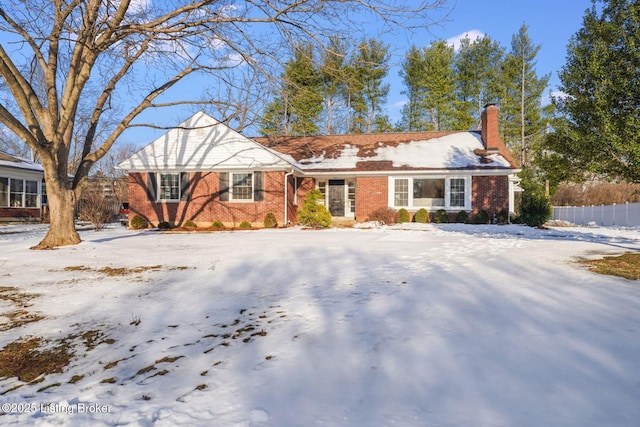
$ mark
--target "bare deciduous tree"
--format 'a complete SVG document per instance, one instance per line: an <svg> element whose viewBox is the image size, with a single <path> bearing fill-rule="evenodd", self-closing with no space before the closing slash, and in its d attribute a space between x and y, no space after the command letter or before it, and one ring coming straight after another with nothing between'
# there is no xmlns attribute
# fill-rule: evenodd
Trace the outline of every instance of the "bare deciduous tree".
<svg viewBox="0 0 640 427"><path fill-rule="evenodd" d="M341 31L358 32L377 19L378 27L425 25L434 21L428 15L446 0L425 0L418 2L396 2L391 0L298 0L285 2L266 0L214 0L155 2L148 0L6 0L0 4L0 29L3 41L0 47L0 86L9 96L0 97L0 121L30 147L41 160L45 173L50 211L50 229L36 249L79 243L80 239L74 225L74 209L93 165L106 155L123 132L130 127L144 125L135 121L147 109L205 102L194 92L191 99L182 92L176 100L168 91L189 78L207 76L202 82L215 82L227 70L249 67L269 77L269 65L280 58L283 46L306 40L322 44L329 36Z"/></svg>

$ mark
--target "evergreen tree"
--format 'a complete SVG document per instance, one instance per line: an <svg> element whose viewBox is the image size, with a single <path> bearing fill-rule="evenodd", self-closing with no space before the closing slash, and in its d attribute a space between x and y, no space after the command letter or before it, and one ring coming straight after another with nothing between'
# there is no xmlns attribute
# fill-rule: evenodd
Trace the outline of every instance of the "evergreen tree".
<svg viewBox="0 0 640 427"><path fill-rule="evenodd" d="M321 77L314 58L313 46L305 44L298 47L294 52L294 58L285 65L285 79L286 91L291 113L291 133L295 135L310 135L317 134L319 129L316 122L322 109Z"/></svg>
<svg viewBox="0 0 640 427"><path fill-rule="evenodd" d="M541 104L542 96L548 85L550 74L538 78L535 68L536 63L535 59L540 49L539 45L534 45L527 32L527 26L523 25L517 34L512 37L511 50L506 56L502 68L501 109L501 122L503 137L508 147L515 153L520 153L520 161L522 166L528 165L530 147L534 142L535 138L541 139L547 121L543 119L544 114Z"/></svg>
<svg viewBox="0 0 640 427"><path fill-rule="evenodd" d="M486 36L472 41L467 37L462 39L455 60L455 67L457 87L457 93L459 104L458 124L460 129L471 128L480 123L480 115L485 105L491 103L499 104L500 82L499 84L501 66L504 59L504 50L499 43Z"/></svg>
<svg viewBox="0 0 640 427"><path fill-rule="evenodd" d="M560 73L561 89L567 96L554 99L561 116L554 125L554 131L546 140L546 146L551 153L545 165L546 171L557 178L563 177L558 171L568 171L563 178L584 176L586 172L606 175L612 178L621 178L634 182L640 181L640 4L637 0L593 1L592 9L586 11L581 29L572 37L567 50L567 62Z"/></svg>
<svg viewBox="0 0 640 427"><path fill-rule="evenodd" d="M455 122L455 116L457 105L455 94L456 85L453 66L454 54L454 49L443 40L440 40L432 43L429 47L424 49L425 71L425 106L428 112L429 125L428 130L438 131L451 129Z"/></svg>
<svg viewBox="0 0 640 427"><path fill-rule="evenodd" d="M401 92L407 95L408 101L404 106L402 110L402 119L400 127L406 131L418 131L427 129L428 125L427 120L427 112L425 106L425 86L424 82L428 77L426 74L426 66L423 52L413 44L406 55L400 75L403 79L406 89Z"/></svg>
<svg viewBox="0 0 640 427"><path fill-rule="evenodd" d="M321 91L322 85L320 73L314 59L313 47L309 44L297 45L293 54L293 58L286 63L284 72L282 76L281 95L277 96L268 104L262 119L261 133L267 135L310 135L317 134L319 130L317 121L323 107L323 100Z"/></svg>
<svg viewBox="0 0 640 427"><path fill-rule="evenodd" d="M401 75L407 88L404 93L408 95L409 100L403 109L402 128L409 131L440 130L450 129L456 125L457 104L455 96L456 83L453 66L454 50L442 39L421 50L413 45L406 56Z"/></svg>
<svg viewBox="0 0 640 427"><path fill-rule="evenodd" d="M389 119L384 116L383 106L386 101L390 87L382 82L389 71L389 61L388 46L375 39L369 39L361 42L351 60L350 64L347 68L349 77L346 81L348 85L347 95L353 118L350 125L350 130L355 133L370 133L381 130L377 128L376 123L389 123Z"/></svg>

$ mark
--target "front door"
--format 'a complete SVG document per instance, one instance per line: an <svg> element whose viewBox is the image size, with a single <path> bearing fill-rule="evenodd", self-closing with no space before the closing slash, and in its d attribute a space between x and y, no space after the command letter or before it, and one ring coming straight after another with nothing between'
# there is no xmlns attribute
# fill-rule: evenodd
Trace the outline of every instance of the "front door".
<svg viewBox="0 0 640 427"><path fill-rule="evenodd" d="M345 190L344 192L345 180L329 180L329 193L328 198L329 206L329 210L332 216L339 217L345 216Z"/></svg>

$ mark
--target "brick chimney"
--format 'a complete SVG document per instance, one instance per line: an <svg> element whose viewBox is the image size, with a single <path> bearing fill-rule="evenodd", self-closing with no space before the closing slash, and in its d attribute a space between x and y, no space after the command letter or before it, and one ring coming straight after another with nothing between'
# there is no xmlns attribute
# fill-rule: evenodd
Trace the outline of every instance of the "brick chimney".
<svg viewBox="0 0 640 427"><path fill-rule="evenodd" d="M499 150L499 143L500 139L498 121L499 111L499 107L493 104L487 104L481 114L481 136L485 149L490 152L495 152Z"/></svg>

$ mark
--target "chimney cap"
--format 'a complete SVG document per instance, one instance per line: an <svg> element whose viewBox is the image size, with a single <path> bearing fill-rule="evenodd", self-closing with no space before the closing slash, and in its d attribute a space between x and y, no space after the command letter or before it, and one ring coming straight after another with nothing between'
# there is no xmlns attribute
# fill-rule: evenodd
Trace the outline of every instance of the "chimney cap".
<svg viewBox="0 0 640 427"><path fill-rule="evenodd" d="M498 108L496 104L494 103L487 103L486 105L485 103L484 109L488 109L489 107L493 107Z"/></svg>

